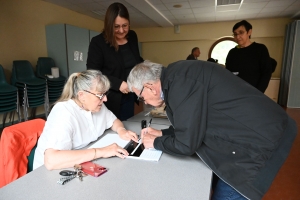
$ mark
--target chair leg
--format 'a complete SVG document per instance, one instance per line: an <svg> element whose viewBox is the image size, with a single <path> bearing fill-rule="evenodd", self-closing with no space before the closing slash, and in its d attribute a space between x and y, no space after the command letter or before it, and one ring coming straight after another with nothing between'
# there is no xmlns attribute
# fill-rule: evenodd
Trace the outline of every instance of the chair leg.
<svg viewBox="0 0 300 200"><path fill-rule="evenodd" d="M45 100L44 107L45 111L45 115L46 119L47 119L49 112L49 108L50 110L49 106L50 108L49 103L48 89L48 85L46 84Z"/></svg>
<svg viewBox="0 0 300 200"><path fill-rule="evenodd" d="M18 116L18 120L19 124L21 121L21 112L20 114L21 110L20 109L19 98L18 91L17 94L17 109L16 109Z"/></svg>
<svg viewBox="0 0 300 200"><path fill-rule="evenodd" d="M12 124L12 117L14 112L12 111L10 112L9 113L9 123Z"/></svg>
<svg viewBox="0 0 300 200"><path fill-rule="evenodd" d="M7 113L4 113L2 121L2 128L4 129L7 115Z"/></svg>
<svg viewBox="0 0 300 200"><path fill-rule="evenodd" d="M25 83L24 94L24 100L23 98L24 104L23 103L24 112L24 120L27 121L28 121L28 103L27 88Z"/></svg>
<svg viewBox="0 0 300 200"><path fill-rule="evenodd" d="M34 108L31 108L31 114L30 115L31 119L35 119L36 117L36 112L37 108L36 107L32 107Z"/></svg>

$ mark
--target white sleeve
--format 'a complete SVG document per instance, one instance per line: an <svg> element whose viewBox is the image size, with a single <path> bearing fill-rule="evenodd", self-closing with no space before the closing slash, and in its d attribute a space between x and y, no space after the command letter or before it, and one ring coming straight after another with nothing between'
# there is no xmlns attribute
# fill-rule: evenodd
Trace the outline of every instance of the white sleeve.
<svg viewBox="0 0 300 200"><path fill-rule="evenodd" d="M44 130L42 135L46 137L45 145L45 149L51 148L59 150L68 150L72 149L72 140L75 126L74 126L76 122L75 123L74 118L66 107L60 104L56 104L52 110L46 122Z"/></svg>

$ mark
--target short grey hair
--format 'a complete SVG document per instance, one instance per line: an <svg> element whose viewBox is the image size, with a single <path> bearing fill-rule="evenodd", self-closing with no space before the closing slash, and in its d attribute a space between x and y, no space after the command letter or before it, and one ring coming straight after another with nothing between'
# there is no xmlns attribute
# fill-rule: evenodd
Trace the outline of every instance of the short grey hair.
<svg viewBox="0 0 300 200"><path fill-rule="evenodd" d="M129 90L132 92L132 87L136 88L137 90L141 90L143 86L145 83L154 82L158 81L160 78L163 65L155 63L147 60L135 66L131 71L127 79L127 82Z"/></svg>

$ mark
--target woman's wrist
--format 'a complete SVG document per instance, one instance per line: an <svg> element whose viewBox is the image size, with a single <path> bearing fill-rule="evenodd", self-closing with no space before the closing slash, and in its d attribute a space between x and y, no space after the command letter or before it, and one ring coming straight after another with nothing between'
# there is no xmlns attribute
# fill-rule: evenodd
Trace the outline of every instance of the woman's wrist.
<svg viewBox="0 0 300 200"><path fill-rule="evenodd" d="M97 157L97 149L96 148L92 148L94 149L94 155L92 160L95 160Z"/></svg>
<svg viewBox="0 0 300 200"><path fill-rule="evenodd" d="M119 135L119 131L123 130L127 130L126 129L125 127L118 127L116 131Z"/></svg>

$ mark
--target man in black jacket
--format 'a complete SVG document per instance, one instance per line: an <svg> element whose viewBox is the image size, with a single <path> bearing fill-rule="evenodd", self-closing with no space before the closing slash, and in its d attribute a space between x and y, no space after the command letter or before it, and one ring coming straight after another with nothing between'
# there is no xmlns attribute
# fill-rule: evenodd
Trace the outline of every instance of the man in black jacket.
<svg viewBox="0 0 300 200"><path fill-rule="evenodd" d="M195 47L191 50L191 54L187 56L189 57L186 58L186 60L197 60L200 55L200 51L199 47Z"/></svg>
<svg viewBox="0 0 300 200"><path fill-rule="evenodd" d="M149 128L147 133L142 132L143 142L146 148L154 148L173 155L186 156L196 153L206 165L210 167L216 175L220 178L213 194L213 199L226 199L228 192L233 193L237 199L261 199L268 189L280 168L287 157L297 132L295 123L280 106L256 89L217 64L203 61L180 61L170 64L166 69L159 64L146 61L132 68L127 81L129 88L142 100L146 103L157 107L166 104L166 112L172 125L169 129L159 130Z"/></svg>

